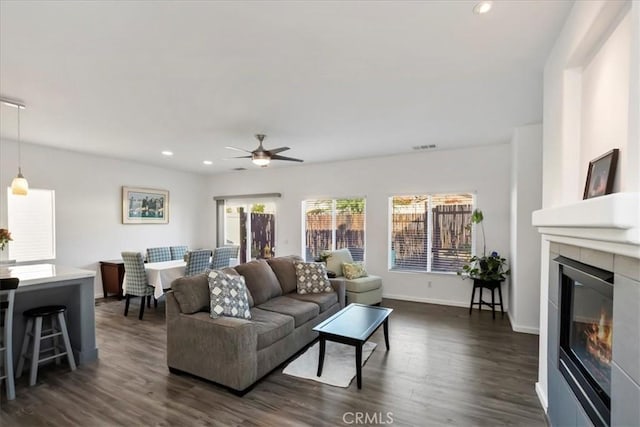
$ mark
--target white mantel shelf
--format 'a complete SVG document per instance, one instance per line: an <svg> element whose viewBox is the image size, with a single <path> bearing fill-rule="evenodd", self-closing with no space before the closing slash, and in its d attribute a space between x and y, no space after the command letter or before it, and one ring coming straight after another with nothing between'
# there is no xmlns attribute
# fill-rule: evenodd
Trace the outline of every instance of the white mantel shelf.
<svg viewBox="0 0 640 427"><path fill-rule="evenodd" d="M612 194L565 205L535 211L532 215L532 223L548 240L557 242L586 247L636 258L640 258L640 193L615 193Z"/></svg>

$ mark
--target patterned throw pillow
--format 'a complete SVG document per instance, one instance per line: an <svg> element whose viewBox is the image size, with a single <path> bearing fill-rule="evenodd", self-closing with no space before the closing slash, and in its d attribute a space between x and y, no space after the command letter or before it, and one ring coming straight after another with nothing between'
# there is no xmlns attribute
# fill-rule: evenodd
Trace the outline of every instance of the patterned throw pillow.
<svg viewBox="0 0 640 427"><path fill-rule="evenodd" d="M240 276L230 276L219 270L212 270L208 276L208 280L210 295L210 317L215 318L222 316L234 317L246 319L251 319L250 309L244 277Z"/></svg>
<svg viewBox="0 0 640 427"><path fill-rule="evenodd" d="M325 292L333 292L333 289L327 276L325 264L321 263L315 263L295 262L295 268L297 280L297 294L315 294Z"/></svg>
<svg viewBox="0 0 640 427"><path fill-rule="evenodd" d="M367 273L364 266L362 262L356 262L352 263L342 263L342 268L344 277L349 280L356 279L362 277L366 277Z"/></svg>

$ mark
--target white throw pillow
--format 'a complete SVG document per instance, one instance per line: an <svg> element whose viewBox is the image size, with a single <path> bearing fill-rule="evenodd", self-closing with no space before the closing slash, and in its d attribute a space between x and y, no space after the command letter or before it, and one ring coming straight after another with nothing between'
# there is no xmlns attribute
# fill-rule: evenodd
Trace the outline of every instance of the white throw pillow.
<svg viewBox="0 0 640 427"><path fill-rule="evenodd" d="M245 281L243 276L230 276L219 270L213 270L208 275L208 279L210 295L210 316L213 318L224 316L247 319L251 319L250 309Z"/></svg>

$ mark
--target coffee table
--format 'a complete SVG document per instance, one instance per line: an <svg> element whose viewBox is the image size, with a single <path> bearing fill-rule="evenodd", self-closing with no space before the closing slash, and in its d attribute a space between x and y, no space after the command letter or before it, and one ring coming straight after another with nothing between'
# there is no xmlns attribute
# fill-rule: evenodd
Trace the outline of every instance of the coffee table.
<svg viewBox="0 0 640 427"><path fill-rule="evenodd" d="M320 351L319 356L317 376L321 376L323 368L326 340L355 346L357 381L357 387L361 390L362 382L362 349L363 345L379 327L383 324L385 342L387 351L389 350L388 327L388 318L393 309L375 306L352 303L340 311L316 326L313 330L319 332Z"/></svg>

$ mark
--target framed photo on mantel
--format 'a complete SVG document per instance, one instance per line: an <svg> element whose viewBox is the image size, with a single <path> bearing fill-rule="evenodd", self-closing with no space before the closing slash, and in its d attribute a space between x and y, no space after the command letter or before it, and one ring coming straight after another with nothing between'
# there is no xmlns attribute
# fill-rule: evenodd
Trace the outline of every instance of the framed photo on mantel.
<svg viewBox="0 0 640 427"><path fill-rule="evenodd" d="M615 178L617 162L619 153L619 149L613 149L591 161L589 165L583 199L587 199L612 193Z"/></svg>
<svg viewBox="0 0 640 427"><path fill-rule="evenodd" d="M167 224L169 221L169 192L165 190L132 187L122 186L122 224Z"/></svg>

